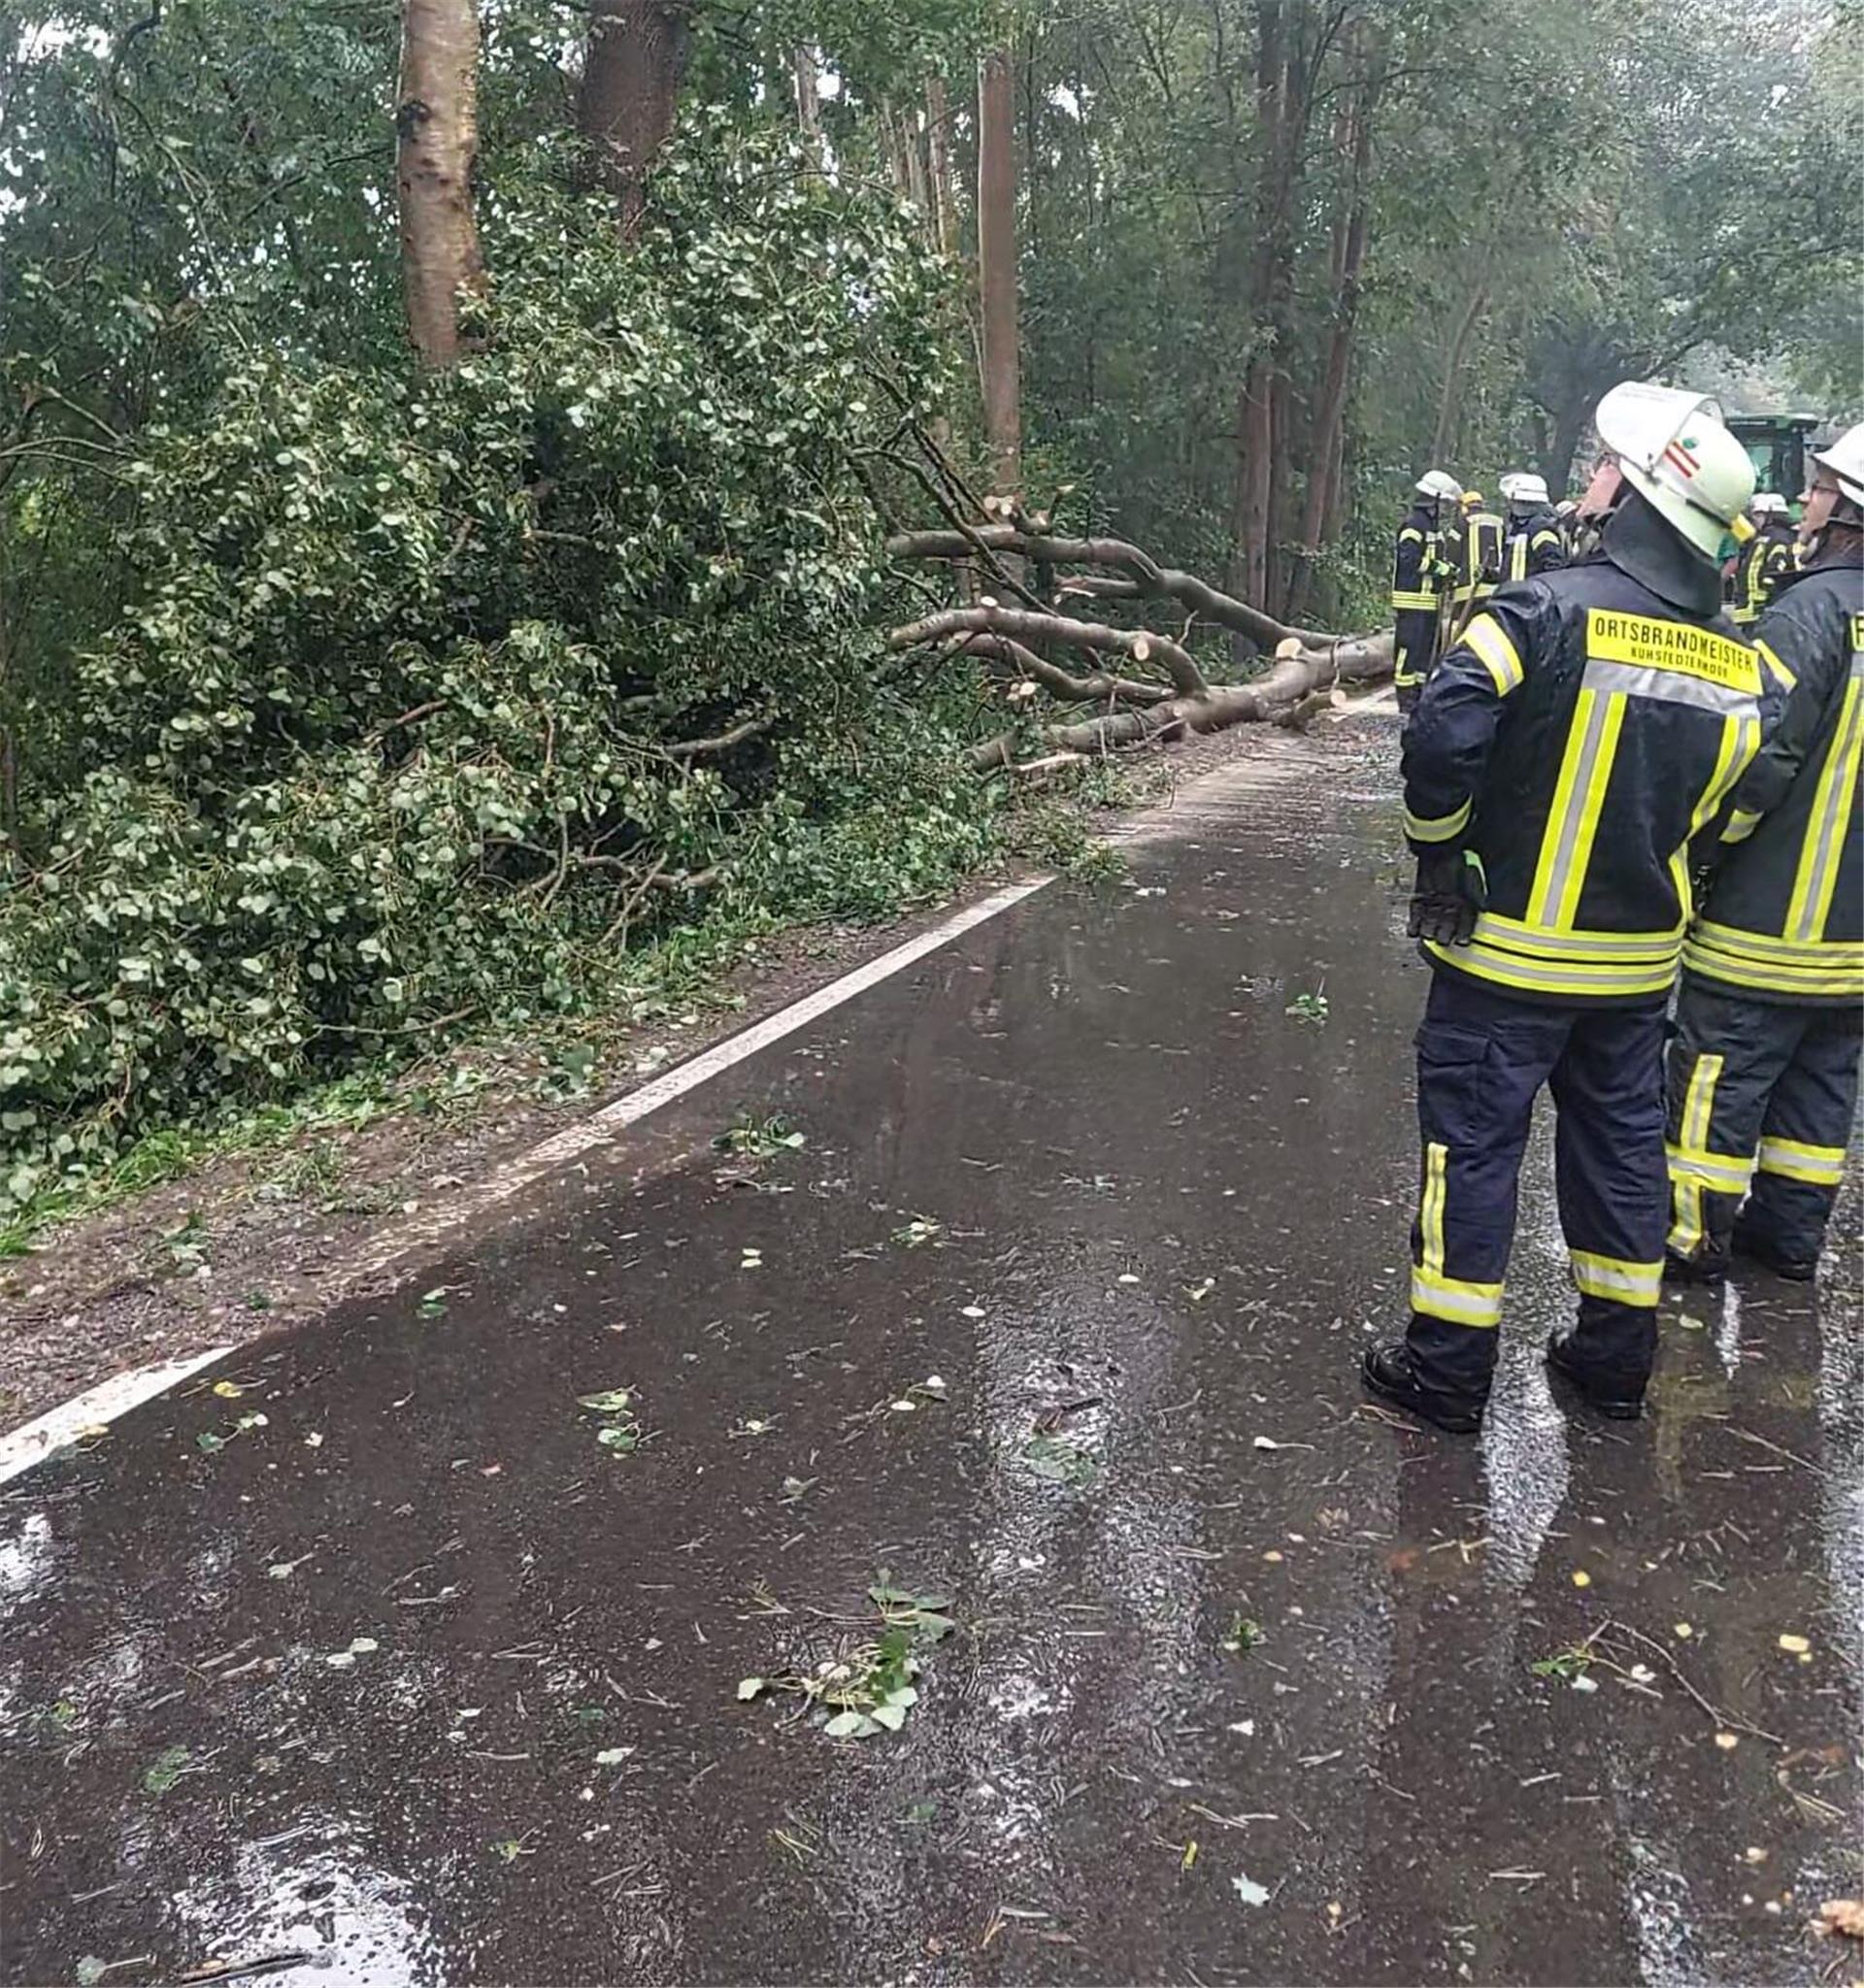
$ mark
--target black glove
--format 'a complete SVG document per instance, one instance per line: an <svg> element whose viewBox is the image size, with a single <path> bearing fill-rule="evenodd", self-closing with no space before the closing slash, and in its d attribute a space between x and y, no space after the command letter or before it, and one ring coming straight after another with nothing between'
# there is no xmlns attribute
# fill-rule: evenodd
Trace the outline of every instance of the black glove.
<svg viewBox="0 0 1864 1988"><path fill-rule="evenodd" d="M1451 850L1421 856L1418 860L1415 885L1410 903L1407 929L1408 936L1452 945L1468 944L1473 937L1477 915L1485 903L1485 880L1480 859L1473 851Z"/></svg>

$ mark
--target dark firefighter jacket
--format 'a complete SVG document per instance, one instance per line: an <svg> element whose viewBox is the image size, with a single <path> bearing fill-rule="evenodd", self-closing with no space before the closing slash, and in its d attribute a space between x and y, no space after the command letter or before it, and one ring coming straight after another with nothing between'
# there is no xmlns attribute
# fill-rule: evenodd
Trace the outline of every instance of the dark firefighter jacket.
<svg viewBox="0 0 1864 1988"><path fill-rule="evenodd" d="M1465 515L1460 541L1460 552L1453 600L1459 609L1485 599L1502 580L1504 526L1502 518L1490 511L1478 511Z"/></svg>
<svg viewBox="0 0 1864 1988"><path fill-rule="evenodd" d="M1738 626L1748 627L1760 618L1782 580L1795 570L1795 536L1791 526L1770 520L1740 554L1732 617Z"/></svg>
<svg viewBox="0 0 1864 1988"><path fill-rule="evenodd" d="M1514 582L1536 578L1567 564L1565 543L1555 514L1550 508L1543 507L1521 515L1511 514L1508 520L1502 558L1502 581Z"/></svg>
<svg viewBox="0 0 1864 1988"><path fill-rule="evenodd" d="M1718 613L1719 571L1689 548L1634 494L1612 516L1593 560L1497 592L1430 677L1403 739L1406 832L1416 853L1462 847L1480 859L1487 897L1469 946L1424 945L1431 964L1523 1000L1561 1004L1651 1002L1671 987L1690 911L1692 862L1722 829L1728 798L1780 707L1764 686L1759 659Z"/></svg>
<svg viewBox="0 0 1864 1988"><path fill-rule="evenodd" d="M1735 791L1734 813L1722 835L1726 852L1683 954L1686 971L1767 1001L1849 1005L1864 999L1864 799L1860 799L1860 758L1864 751L1864 566L1854 545L1842 564L1816 565L1789 579L1753 633L1762 664L1787 690L1781 722Z"/></svg>
<svg viewBox="0 0 1864 1988"><path fill-rule="evenodd" d="M1390 603L1395 612L1437 612L1442 590L1442 545L1435 508L1418 502L1406 515L1397 534Z"/></svg>

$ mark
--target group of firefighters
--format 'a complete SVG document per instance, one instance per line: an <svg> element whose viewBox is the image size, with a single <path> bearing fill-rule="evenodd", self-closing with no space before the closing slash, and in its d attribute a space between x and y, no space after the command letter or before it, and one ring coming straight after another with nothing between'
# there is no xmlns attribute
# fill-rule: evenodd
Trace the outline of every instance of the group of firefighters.
<svg viewBox="0 0 1864 1988"><path fill-rule="evenodd" d="M1366 1353L1362 1377L1372 1393L1453 1433L1479 1428L1495 1363L1519 1170L1539 1089L1553 1093L1557 1200L1579 1305L1546 1349L1548 1368L1594 1408L1619 1419L1640 1415L1657 1349L1656 1312L1665 1279L1714 1283L1745 1265L1791 1280L1814 1277L1855 1117L1864 996L1864 423L1814 454L1796 532L1782 497L1755 493L1755 469L1711 398L1629 381L1605 394L1595 416L1602 453L1583 496L1556 508L1539 476L1505 477L1499 514L1439 469L1422 476L1397 537L1392 598L1407 838L1417 864L1407 927L1434 973L1416 1047L1422 1159L1406 1337Z"/></svg>
<svg viewBox="0 0 1864 1988"><path fill-rule="evenodd" d="M1415 483L1414 503L1398 530L1391 602L1395 617L1394 681L1401 709L1409 710L1433 663L1466 628L1476 610L1502 583L1532 579L1568 564L1596 547L1596 520L1582 516L1578 500L1550 501L1545 479L1528 471L1505 474L1498 483L1505 511L1496 514L1480 490L1464 489L1446 472L1433 469ZM1785 497L1762 490L1746 507L1749 530L1722 562L1724 604L1736 627L1751 628L1797 564L1796 528Z"/></svg>

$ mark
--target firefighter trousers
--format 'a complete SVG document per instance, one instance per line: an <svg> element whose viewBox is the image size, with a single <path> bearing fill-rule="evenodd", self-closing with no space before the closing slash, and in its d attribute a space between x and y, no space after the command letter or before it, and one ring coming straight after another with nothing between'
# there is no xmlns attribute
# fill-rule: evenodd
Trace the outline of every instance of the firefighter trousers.
<svg viewBox="0 0 1864 1988"><path fill-rule="evenodd" d="M1399 609L1395 614L1394 643L1394 683L1399 709L1408 712L1415 704L1436 656L1438 614L1435 609Z"/></svg>
<svg viewBox="0 0 1864 1988"><path fill-rule="evenodd" d="M1816 1260L1842 1179L1857 1102L1864 1011L1853 1005L1827 1007L1772 1003L1724 991L1687 974L1680 990L1668 1061L1667 1143L1672 1195L1671 1251L1688 1260L1724 1258L1738 1231L1752 1237L1765 1255L1810 1264Z"/></svg>
<svg viewBox="0 0 1864 1988"><path fill-rule="evenodd" d="M1558 1209L1579 1300L1578 1323L1567 1351L1603 1378L1641 1388L1653 1365L1667 1203L1663 1139L1664 1007L1536 1006L1484 990L1449 973L1437 974L1416 1041L1422 1181L1413 1239L1412 1315L1406 1342L1424 1379L1465 1397L1486 1394L1495 1362L1506 1272L1514 1229L1517 1181L1536 1097L1548 1085L1556 1107L1555 1168Z"/></svg>

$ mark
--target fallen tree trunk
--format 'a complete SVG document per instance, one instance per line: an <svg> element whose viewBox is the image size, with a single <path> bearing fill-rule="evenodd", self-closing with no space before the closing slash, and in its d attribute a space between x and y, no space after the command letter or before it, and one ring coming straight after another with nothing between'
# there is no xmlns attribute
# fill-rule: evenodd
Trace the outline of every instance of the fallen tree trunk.
<svg viewBox="0 0 1864 1988"><path fill-rule="evenodd" d="M1013 727L972 748L972 763L979 771L1028 770L1016 757L1026 746L1042 748L1041 771L1075 758L1138 747L1248 722L1292 720L1344 682L1368 683L1390 676L1393 640L1388 632L1341 637L1289 624L1182 570L1163 566L1140 547L1116 539L1069 539L1050 534L1040 515L897 535L886 543L891 556L961 564L984 550L1022 558L1042 568L1099 567L1100 573L1056 576L1056 594L1103 601L1170 602L1188 611L1177 640L1148 628L1127 628L990 599L940 611L892 631L887 646L896 652L928 646L982 657L1019 704L1045 692L1061 704L1099 703L1107 708L1095 719ZM1211 685L1187 644L1200 619L1275 650L1273 667L1248 683ZM1137 672L1157 671L1159 679L1066 667L1053 657L1072 648L1095 660L1119 655Z"/></svg>
<svg viewBox="0 0 1864 1988"><path fill-rule="evenodd" d="M1042 726L1038 743L1049 752L1090 757L1119 749L1163 743L1182 736L1216 732L1244 722L1274 722L1341 683L1376 681L1391 674L1391 638L1381 636L1343 642L1327 651L1295 648L1261 678L1241 685L1221 685L1194 694L1173 696L1136 710L1120 710L1091 721ZM1015 767L1018 733L1012 729L973 747L971 762L979 772Z"/></svg>

